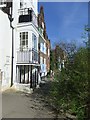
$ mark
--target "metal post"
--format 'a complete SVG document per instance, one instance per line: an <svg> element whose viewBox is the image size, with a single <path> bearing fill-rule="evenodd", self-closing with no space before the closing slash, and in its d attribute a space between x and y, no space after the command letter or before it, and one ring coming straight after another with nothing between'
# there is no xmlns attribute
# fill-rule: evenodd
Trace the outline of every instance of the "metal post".
<svg viewBox="0 0 90 120"><path fill-rule="evenodd" d="M11 14L8 14L8 17L10 21L10 26L12 29L12 50L11 63L11 83L10 87L12 87L13 83L13 64L14 52L14 27L12 25L13 20L12 15L12 6L11 8Z"/></svg>
<svg viewBox="0 0 90 120"><path fill-rule="evenodd" d="M25 64L24 67L24 78L23 83L25 83Z"/></svg>
<svg viewBox="0 0 90 120"><path fill-rule="evenodd" d="M11 88L13 84L13 59L14 57L13 58L14 48L14 44L13 37L14 39L13 35L14 37L14 31L12 27L12 52L11 65Z"/></svg>
<svg viewBox="0 0 90 120"><path fill-rule="evenodd" d="M39 68L37 66L37 86L38 84L38 78Z"/></svg>
<svg viewBox="0 0 90 120"><path fill-rule="evenodd" d="M16 64L16 82L18 79L18 74L17 76L18 69L17 71L18 66Z"/></svg>
<svg viewBox="0 0 90 120"><path fill-rule="evenodd" d="M32 88L32 66L31 64L31 68L30 77L30 88Z"/></svg>
<svg viewBox="0 0 90 120"><path fill-rule="evenodd" d="M37 79L36 81L37 78L36 71L35 69L35 87L36 89L36 85Z"/></svg>
<svg viewBox="0 0 90 120"><path fill-rule="evenodd" d="M20 64L20 84L21 82L21 70L22 66Z"/></svg>
<svg viewBox="0 0 90 120"><path fill-rule="evenodd" d="M29 83L29 64L28 67L28 79L27 83Z"/></svg>

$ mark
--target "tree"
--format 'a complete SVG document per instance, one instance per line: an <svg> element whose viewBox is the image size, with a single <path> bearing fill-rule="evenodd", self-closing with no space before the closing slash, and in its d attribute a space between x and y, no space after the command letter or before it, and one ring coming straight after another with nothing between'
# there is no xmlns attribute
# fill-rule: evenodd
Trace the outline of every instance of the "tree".
<svg viewBox="0 0 90 120"><path fill-rule="evenodd" d="M53 48L50 52L50 70L54 70L55 66L55 56Z"/></svg>
<svg viewBox="0 0 90 120"><path fill-rule="evenodd" d="M76 115L79 118L77 119L82 119L87 116L85 114L85 109L87 108L87 104L86 104L88 93L88 51L87 47L83 47L78 49L75 48L77 47L73 44L65 44L64 42L63 47L63 48L67 53L68 57L67 62L65 68L60 72L55 73L55 78L56 82L54 82L53 87L51 92L54 99L53 98L53 102L57 108L58 109L62 109L66 112L68 111L72 114Z"/></svg>
<svg viewBox="0 0 90 120"><path fill-rule="evenodd" d="M51 69L54 70L58 70L59 69L59 65L62 64L62 61L65 60L65 51L60 47L62 46L60 46L57 44L56 44L54 49L51 50L50 63L51 61Z"/></svg>

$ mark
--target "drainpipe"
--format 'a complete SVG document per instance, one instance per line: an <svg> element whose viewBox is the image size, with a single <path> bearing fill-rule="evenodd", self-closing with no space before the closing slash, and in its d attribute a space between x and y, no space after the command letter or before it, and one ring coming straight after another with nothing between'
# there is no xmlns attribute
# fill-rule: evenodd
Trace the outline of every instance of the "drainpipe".
<svg viewBox="0 0 90 120"><path fill-rule="evenodd" d="M12 25L13 20L12 15L12 6L11 8L11 14L8 15L8 17L10 21L10 26L12 29L12 49L11 62L11 83L10 87L12 87L13 83L13 64L14 52L14 27Z"/></svg>
<svg viewBox="0 0 90 120"><path fill-rule="evenodd" d="M12 87L13 84L13 58L14 58L14 28L11 26L12 29L11 86L10 87ZM12 23L12 22L11 22ZM12 24L11 25L12 25Z"/></svg>

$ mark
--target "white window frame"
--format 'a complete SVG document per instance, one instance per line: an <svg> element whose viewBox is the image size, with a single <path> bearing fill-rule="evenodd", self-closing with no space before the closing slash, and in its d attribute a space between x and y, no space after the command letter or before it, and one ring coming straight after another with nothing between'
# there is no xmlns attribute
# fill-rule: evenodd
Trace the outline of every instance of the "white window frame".
<svg viewBox="0 0 90 120"><path fill-rule="evenodd" d="M20 48L24 50L24 49L28 49L28 32L20 32Z"/></svg>

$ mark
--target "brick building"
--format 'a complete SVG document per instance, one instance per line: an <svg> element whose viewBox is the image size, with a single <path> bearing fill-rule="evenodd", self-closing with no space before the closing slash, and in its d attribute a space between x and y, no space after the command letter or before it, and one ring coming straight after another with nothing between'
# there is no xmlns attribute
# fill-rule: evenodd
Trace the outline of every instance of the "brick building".
<svg viewBox="0 0 90 120"><path fill-rule="evenodd" d="M50 70L50 39L49 41L48 36L46 31L46 27L44 15L44 10L42 5L40 8L40 13L38 15L38 26L40 34L39 37L39 53L40 57L39 61L41 66L41 76L46 76L47 74Z"/></svg>

